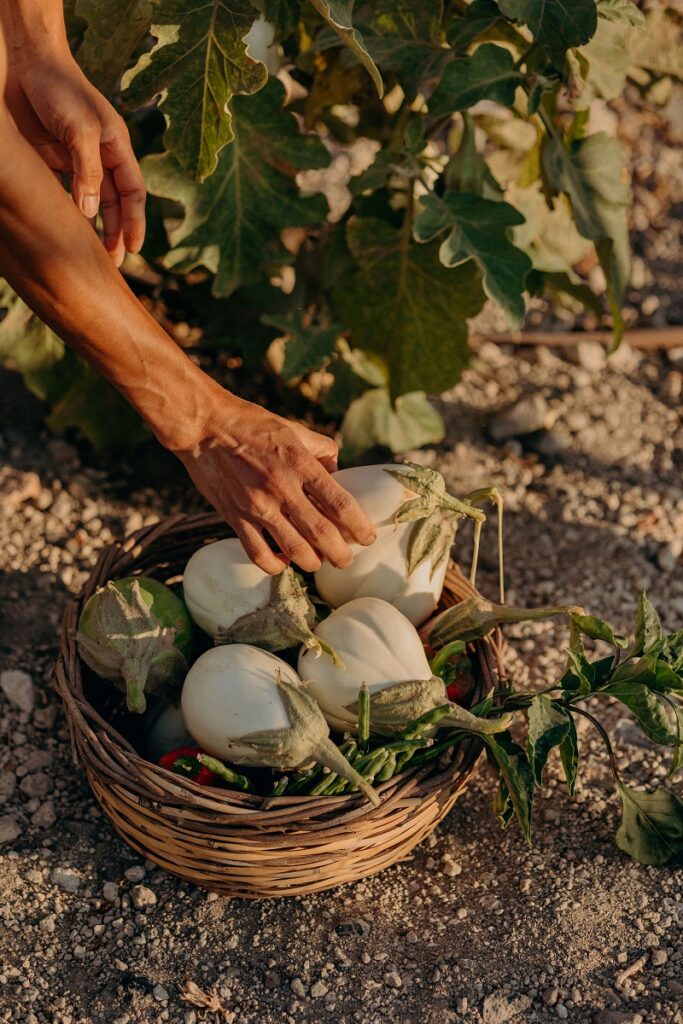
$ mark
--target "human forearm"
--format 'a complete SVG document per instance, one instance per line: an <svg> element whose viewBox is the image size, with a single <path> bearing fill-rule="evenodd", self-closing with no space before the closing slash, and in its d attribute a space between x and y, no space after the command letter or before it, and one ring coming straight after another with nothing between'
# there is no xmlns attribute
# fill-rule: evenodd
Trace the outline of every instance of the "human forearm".
<svg viewBox="0 0 683 1024"><path fill-rule="evenodd" d="M0 146L13 157L0 168L0 272L51 327L111 381L146 420L163 443L175 450L191 447L200 436L209 396L216 385L196 368L139 303L112 264L91 227L83 219L47 167L5 118L0 129Z"/></svg>
<svg viewBox="0 0 683 1024"><path fill-rule="evenodd" d="M63 5L61 0L0 0L0 17L7 48L8 58L11 64L19 59L30 58L31 50L56 50L68 46L64 20Z"/></svg>

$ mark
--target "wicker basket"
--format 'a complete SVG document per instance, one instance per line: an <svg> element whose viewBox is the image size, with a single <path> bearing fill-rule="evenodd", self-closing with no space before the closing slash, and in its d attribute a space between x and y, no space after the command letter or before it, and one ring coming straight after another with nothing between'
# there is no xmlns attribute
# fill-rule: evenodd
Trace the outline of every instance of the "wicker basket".
<svg viewBox="0 0 683 1024"><path fill-rule="evenodd" d="M191 553L203 543L231 535L228 527L215 515L176 517L139 531L122 543L111 544L103 552L81 596L70 603L64 615L59 656L55 668L55 684L65 708L74 755L84 769L95 796L120 835L134 850L167 870L199 886L227 896L257 898L301 894L326 889L373 874L402 859L442 821L464 789L481 749L475 740L463 743L449 763L440 762L406 771L377 786L383 800L377 809L357 794L338 796L297 796L265 797L222 789L207 789L158 767L144 759L135 749L134 716L126 716L117 706L106 707L108 688L97 687L81 664L73 636L83 602L108 579L142 572L168 583L178 577ZM472 648L480 694L497 685L503 641L498 634ZM448 607L474 592L455 565L449 567L440 606Z"/></svg>

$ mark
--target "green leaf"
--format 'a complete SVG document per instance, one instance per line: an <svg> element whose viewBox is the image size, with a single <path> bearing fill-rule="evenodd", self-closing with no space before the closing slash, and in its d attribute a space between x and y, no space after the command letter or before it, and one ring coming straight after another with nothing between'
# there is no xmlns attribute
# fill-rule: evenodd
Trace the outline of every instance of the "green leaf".
<svg viewBox="0 0 683 1024"><path fill-rule="evenodd" d="M439 78L445 65L452 59L451 51L442 45L441 25L443 14L442 0L433 0L428 4L419 4L409 0L381 0L362 8L362 30L367 50L381 70L391 71L396 75L409 102L413 100L420 86L425 80Z"/></svg>
<svg viewBox="0 0 683 1024"><path fill-rule="evenodd" d="M265 20L275 27L275 40L282 41L294 32L301 16L301 5L300 0L253 0L254 5L262 14Z"/></svg>
<svg viewBox="0 0 683 1024"><path fill-rule="evenodd" d="M665 637L660 657L675 671L680 674L683 670L683 628L674 633Z"/></svg>
<svg viewBox="0 0 683 1024"><path fill-rule="evenodd" d="M491 0L474 0L461 12L455 12L447 31L447 40L455 51L463 51L501 20L501 13L496 3Z"/></svg>
<svg viewBox="0 0 683 1024"><path fill-rule="evenodd" d="M281 372L284 379L289 380L319 368L332 354L341 329L341 325L335 324L325 327L304 323L302 313L299 309L289 316L265 316L261 318L262 323L276 328L286 335L283 366Z"/></svg>
<svg viewBox="0 0 683 1024"><path fill-rule="evenodd" d="M311 0L312 5L330 25L369 73L381 99L384 89L382 79L378 69L367 50L362 35L352 26L352 13L354 5L354 0Z"/></svg>
<svg viewBox="0 0 683 1024"><path fill-rule="evenodd" d="M524 77L514 68L514 59L509 51L493 44L484 44L471 56L458 58L448 65L428 104L430 114L436 117L466 109L485 98L509 107L514 104L516 89Z"/></svg>
<svg viewBox="0 0 683 1024"><path fill-rule="evenodd" d="M619 342L623 328L620 309L630 275L630 261L627 218L630 195L629 184L623 180L624 170L623 154L620 144L601 132L572 142L568 148L558 137L547 139L543 149L543 166L550 187L567 195L571 203L577 228L582 235L595 243L597 253L607 281L610 305L615 322L615 342Z"/></svg>
<svg viewBox="0 0 683 1024"><path fill-rule="evenodd" d="M75 13L88 24L76 56L79 64L88 78L97 88L106 93L112 90L142 41L150 30L154 8L149 0L76 0Z"/></svg>
<svg viewBox="0 0 683 1024"><path fill-rule="evenodd" d="M609 22L624 22L632 26L640 27L645 24L645 16L631 0L597 0L597 9L598 17Z"/></svg>
<svg viewBox="0 0 683 1024"><path fill-rule="evenodd" d="M494 798L494 811L501 827L505 830L515 816L515 810L510 795L509 790L503 778L500 778Z"/></svg>
<svg viewBox="0 0 683 1024"><path fill-rule="evenodd" d="M596 34L587 45L577 52L581 60L583 83L580 95L573 101L576 110L587 110L597 96L607 100L613 99L620 95L624 87L628 70L632 63L630 42L633 31L627 24L608 21L600 21Z"/></svg>
<svg viewBox="0 0 683 1024"><path fill-rule="evenodd" d="M595 0L498 0L498 5L501 11L507 18L526 24L533 34L535 41L547 50L556 65L562 67L567 49L585 44L591 38L597 28L597 12Z"/></svg>
<svg viewBox="0 0 683 1024"><path fill-rule="evenodd" d="M351 402L342 422L343 454L347 461L359 456L376 444L387 446L395 455L429 444L438 444L446 436L442 418L429 402L423 392L411 392L398 397L392 405L387 388L371 388Z"/></svg>
<svg viewBox="0 0 683 1024"><path fill-rule="evenodd" d="M470 115L465 111L462 116L464 125L462 137L457 151L450 158L444 172L447 189L454 192L473 193L491 201L501 201L505 193L494 177L484 159L477 151L475 127Z"/></svg>
<svg viewBox="0 0 683 1024"><path fill-rule="evenodd" d="M523 294L526 276L531 268L530 258L509 241L508 229L523 222L523 216L507 203L488 200L472 194L448 192L441 198L432 193L422 199L414 225L414 237L420 242L430 241L445 230L450 232L440 246L439 255L442 263L448 267L456 267L473 258L482 271L484 292L502 309L511 328L517 328L524 318L525 308Z"/></svg>
<svg viewBox="0 0 683 1024"><path fill-rule="evenodd" d="M673 792L662 786L651 792L634 789L623 784L618 784L623 807L622 820L616 835L616 841L619 848L642 864L657 866L679 864L683 861L683 801Z"/></svg>
<svg viewBox="0 0 683 1024"><path fill-rule="evenodd" d="M618 700L631 710L646 736L656 743L666 745L676 745L678 736L672 731L668 716L659 700L645 684L624 680L611 682L595 693L607 695Z"/></svg>
<svg viewBox="0 0 683 1024"><path fill-rule="evenodd" d="M318 137L300 135L294 117L281 107L284 91L279 81L272 79L260 93L248 98L235 98L232 103L234 140L220 155L218 171L201 186L189 180L176 159L170 154L156 155L145 158L143 168L149 191L180 202L185 210L184 220L169 233L173 250L164 261L168 267L185 260L185 266L200 263L217 272L213 287L213 295L227 297L243 284L256 279L265 263L287 262L288 255L279 241L279 233L283 228L316 223L325 216L326 203L322 196L303 198L293 180L297 169L325 166L330 157Z"/></svg>
<svg viewBox="0 0 683 1024"><path fill-rule="evenodd" d="M268 78L265 66L247 55L244 39L255 19L255 9L250 0L208 0L199 6L191 0L161 0L156 6L151 32L158 40L152 51L142 56L135 67L124 76L125 101L134 108L161 96L160 106L168 124L163 142L193 179L201 182L216 170L218 154L234 136L227 104L235 94L252 94L263 87Z"/></svg>
<svg viewBox="0 0 683 1024"><path fill-rule="evenodd" d="M495 736L487 735L482 737L486 744L505 786L519 824L526 839L530 844L531 828L531 815L534 783L532 773L524 749L513 741L507 733L500 733Z"/></svg>
<svg viewBox="0 0 683 1024"><path fill-rule="evenodd" d="M455 383L467 361L467 318L475 315L481 308L484 298L478 273L472 261L454 271L445 268L439 263L437 245L413 245L408 234L376 218L355 218L348 223L347 241L359 269L349 277L340 279L333 293L335 313L352 329L354 345L380 353L390 373L390 390L393 397L420 389L438 393Z"/></svg>
<svg viewBox="0 0 683 1024"><path fill-rule="evenodd" d="M634 66L646 70L656 76L671 76L683 80L683 46L681 41L680 24L676 13L669 9L669 5L660 5L647 11L645 27L640 31L634 32L631 38L631 57Z"/></svg>
<svg viewBox="0 0 683 1024"><path fill-rule="evenodd" d="M628 645L626 638L619 634L614 633L612 627L608 624L594 616L590 615L585 615L571 614L571 620L576 627L582 634L594 639L601 640L617 648L624 648Z"/></svg>
<svg viewBox="0 0 683 1024"><path fill-rule="evenodd" d="M537 786L541 785L543 771L551 751L555 746L560 746L569 734L571 719L569 714L554 701L544 695L537 695L532 699L528 712L527 754L533 777Z"/></svg>
<svg viewBox="0 0 683 1024"><path fill-rule="evenodd" d="M647 597L645 591L640 590L634 628L634 641L630 656L638 656L649 653L660 646L663 640L663 632L660 618L656 610Z"/></svg>
<svg viewBox="0 0 683 1024"><path fill-rule="evenodd" d="M573 717L569 713L569 730L559 746L559 752L568 789L570 796L573 796L578 772L578 740L576 728Z"/></svg>

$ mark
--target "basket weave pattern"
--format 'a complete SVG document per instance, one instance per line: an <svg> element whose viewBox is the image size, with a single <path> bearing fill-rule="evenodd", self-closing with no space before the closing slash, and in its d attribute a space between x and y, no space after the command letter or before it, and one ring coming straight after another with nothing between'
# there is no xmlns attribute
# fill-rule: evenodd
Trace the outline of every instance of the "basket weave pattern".
<svg viewBox="0 0 683 1024"><path fill-rule="evenodd" d="M201 786L146 761L117 729L97 712L84 694L82 666L73 637L83 603L109 579L142 573L166 582L180 575L190 555L203 544L232 534L217 515L179 516L139 531L122 543L111 544L103 552L81 595L69 604L63 618L60 649L54 673L55 686L63 702L75 758L82 765L98 802L118 832L131 847L163 868L199 886L228 896L254 898L302 894L329 888L373 874L402 859L443 820L466 785L481 749L475 741L461 743L450 763L436 762L404 772L376 787L382 798L381 806L374 809L362 795L269 797ZM496 685L502 652L502 639L497 634L473 647L480 695ZM453 563L447 573L440 608L446 608L475 592Z"/></svg>

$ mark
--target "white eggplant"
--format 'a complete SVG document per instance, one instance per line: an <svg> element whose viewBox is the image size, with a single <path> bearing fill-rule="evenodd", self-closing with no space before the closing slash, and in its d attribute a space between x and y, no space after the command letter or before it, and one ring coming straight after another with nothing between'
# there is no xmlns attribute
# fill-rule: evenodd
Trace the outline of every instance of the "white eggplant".
<svg viewBox="0 0 683 1024"><path fill-rule="evenodd" d="M212 649L201 656L190 669L182 689L181 706L188 729L202 748L214 756L238 765L267 766L284 770L298 768L315 761L328 767L340 776L353 782L376 805L380 800L370 785L355 771L329 737L328 725L319 707L294 670L285 662L270 653L246 644L234 644Z"/></svg>
<svg viewBox="0 0 683 1024"><path fill-rule="evenodd" d="M481 523L486 517L480 510L447 494L443 477L435 471L418 466L389 464L345 469L334 474L336 480L355 497L366 515L376 525L377 539L369 548L352 543L353 563L345 568L337 568L325 562L315 574L316 586L321 597L335 609L358 597L375 597L390 602L416 625L421 624L435 608L441 592L458 519L467 516Z"/></svg>
<svg viewBox="0 0 683 1024"><path fill-rule="evenodd" d="M149 705L144 720L146 749L149 760L156 762L165 754L182 747L193 747L197 745L187 728L181 708L178 704L160 700Z"/></svg>
<svg viewBox="0 0 683 1024"><path fill-rule="evenodd" d="M337 651L344 667L338 667L326 653L317 658L304 648L300 652L298 666L300 676L306 682L332 728L358 734L358 696L360 687L365 683L370 693L370 718L372 731L384 735L400 734L416 719L438 707L450 704L450 709L439 722L439 727L461 728L468 732L487 734L504 731L512 718L508 714L499 719L482 719L449 701L444 681L433 675L418 633L410 621L393 606L377 598L365 597L353 600L333 612L317 626L316 633Z"/></svg>
<svg viewBox="0 0 683 1024"><path fill-rule="evenodd" d="M238 538L228 538L202 547L193 554L186 566L183 581L184 598L191 617L217 644L234 643L249 643L274 652L302 643L320 651L321 643L314 635L311 628L315 621L315 611L298 576L289 568L277 576L268 575L251 561Z"/></svg>

